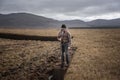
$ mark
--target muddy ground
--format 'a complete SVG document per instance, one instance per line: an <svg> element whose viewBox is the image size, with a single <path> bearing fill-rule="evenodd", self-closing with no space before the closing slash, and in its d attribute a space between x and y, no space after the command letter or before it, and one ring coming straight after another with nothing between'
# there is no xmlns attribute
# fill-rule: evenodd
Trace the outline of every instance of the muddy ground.
<svg viewBox="0 0 120 80"><path fill-rule="evenodd" d="M23 41L19 40L3 39L0 39L0 73L0 80L63 80L63 79L68 67L65 67L61 69L60 64L61 64L60 53L60 48L58 42L54 42L48 41L49 42L42 41L44 42L40 41L22 40ZM70 51L69 49L71 60L72 58L72 56L75 52L76 48L74 47L72 47Z"/></svg>

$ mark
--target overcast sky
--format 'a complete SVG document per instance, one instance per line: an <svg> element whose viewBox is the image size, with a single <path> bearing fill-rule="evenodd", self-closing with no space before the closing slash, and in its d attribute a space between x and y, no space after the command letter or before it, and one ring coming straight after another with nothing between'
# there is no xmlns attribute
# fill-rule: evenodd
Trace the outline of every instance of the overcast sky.
<svg viewBox="0 0 120 80"><path fill-rule="evenodd" d="M80 19L86 21L97 19L109 19L120 18L120 0L0 0L0 13L4 14L20 12L24 12L31 13L47 17L52 18L59 20L63 20Z"/></svg>

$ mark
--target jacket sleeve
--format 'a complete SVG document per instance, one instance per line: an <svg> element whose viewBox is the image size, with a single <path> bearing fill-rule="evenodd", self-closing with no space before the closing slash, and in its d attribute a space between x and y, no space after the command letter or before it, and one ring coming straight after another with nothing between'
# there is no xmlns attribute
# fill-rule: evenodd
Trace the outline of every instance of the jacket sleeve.
<svg viewBox="0 0 120 80"><path fill-rule="evenodd" d="M59 32L57 36L57 39L60 40L61 36L61 32Z"/></svg>
<svg viewBox="0 0 120 80"><path fill-rule="evenodd" d="M71 45L71 34L69 33L68 32L69 44L68 46L70 47Z"/></svg>

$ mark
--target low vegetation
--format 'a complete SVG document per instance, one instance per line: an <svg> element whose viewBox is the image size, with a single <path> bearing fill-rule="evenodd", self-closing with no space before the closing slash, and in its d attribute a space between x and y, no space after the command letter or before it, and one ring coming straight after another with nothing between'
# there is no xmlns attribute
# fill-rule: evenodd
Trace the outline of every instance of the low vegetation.
<svg viewBox="0 0 120 80"><path fill-rule="evenodd" d="M63 80L120 80L120 52L120 29L70 29L70 31L73 37L72 42L72 47L78 47L76 51L73 49L69 51L74 54L72 60L68 69L65 75L65 79ZM53 68L54 70L57 65L60 65L60 49L59 42L57 41L50 41L30 40L17 40L0 38L0 80L48 80L51 75L52 73L53 75ZM34 30L28 29L0 29L0 33L9 33L26 35L35 36L56 36L58 32L58 29L32 29Z"/></svg>
<svg viewBox="0 0 120 80"><path fill-rule="evenodd" d="M73 44L78 47L78 48L73 58L70 66L66 74L65 80L120 80L120 29L77 29L79 30L75 30L72 32L75 38L73 41Z"/></svg>

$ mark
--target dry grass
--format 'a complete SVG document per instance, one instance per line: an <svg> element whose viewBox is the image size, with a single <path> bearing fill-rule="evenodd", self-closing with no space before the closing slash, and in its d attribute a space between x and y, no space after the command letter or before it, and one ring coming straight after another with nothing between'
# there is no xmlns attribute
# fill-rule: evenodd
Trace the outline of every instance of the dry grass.
<svg viewBox="0 0 120 80"><path fill-rule="evenodd" d="M120 80L120 29L78 29L74 29L70 30L71 33L74 37L72 41L72 45L77 47L78 48L73 58L69 68L66 74L65 79L66 80ZM40 66L40 63L43 63L46 57L46 55L57 54L57 55L60 54L59 49L59 44L57 41L53 42L49 41L44 41L18 40L0 39L0 72L4 72L12 68L15 68L23 63L25 63L23 68L22 71L18 71L18 73L14 74L9 73L10 76L4 77L0 78L3 80L6 80L11 78L11 80L16 80L19 76L19 79L17 80L29 80L28 75L30 67L30 65L33 70L36 66ZM27 29L23 30L16 29L10 30L11 29L4 30L6 29L0 29L0 32L11 33L23 34L32 35L52 36L56 36L58 32L58 30L54 29L38 30L34 29L36 30ZM35 60L34 61L35 57L40 57L36 59L38 60ZM30 64L31 60L34 60L31 62ZM33 79L36 80L36 78Z"/></svg>
<svg viewBox="0 0 120 80"><path fill-rule="evenodd" d="M0 80L30 80L32 76L33 78L34 77L35 78L31 80L35 80L39 77L37 76L42 77L42 75L40 74L36 76L34 76L32 75L36 74L41 73L46 76L45 73L47 73L47 70L45 70L48 65L48 68L52 69L53 66L54 68L54 63L50 63L48 64L47 60L50 60L48 59L51 55L58 56L60 54L59 51L59 47L57 42L52 42L46 41L48 42L34 41L29 41L31 40L27 41L23 40L22 41L18 40L19 41L15 40L12 40L0 39ZM43 71L44 69L44 72L39 72L37 73L37 71Z"/></svg>
<svg viewBox="0 0 120 80"><path fill-rule="evenodd" d="M50 71L55 65L55 64L58 59L52 59L58 57L59 59L60 51L60 47L58 42L56 41L52 42L50 41L46 41L28 40L18 40L4 39L0 38L0 80L28 80L32 79L33 80L40 79L44 79L48 78L49 74L47 75L46 76L47 71ZM21 29L23 30L17 29L0 29L0 32L5 33L11 33L31 35L37 35L48 36L48 34L55 36L57 31L53 30L53 32L52 34L51 32L52 30L32 30L26 29L28 30ZM56 56L51 58L50 60L50 56ZM53 63L54 61L55 63ZM50 61L51 60L53 61Z"/></svg>
<svg viewBox="0 0 120 80"><path fill-rule="evenodd" d="M87 30L73 30L73 31L75 38L73 42L78 48L76 54L74 56L70 66L68 70L66 75L65 80L120 80L120 29L116 30L118 29L87 29L89 30L85 29Z"/></svg>
<svg viewBox="0 0 120 80"><path fill-rule="evenodd" d="M59 29L0 29L0 32L5 33L10 33L21 34L30 35L43 36L56 36L58 32Z"/></svg>

